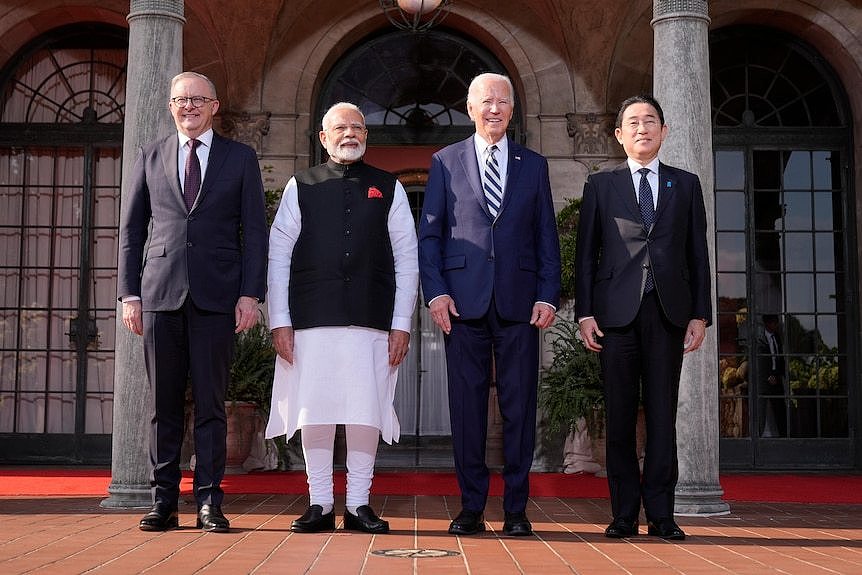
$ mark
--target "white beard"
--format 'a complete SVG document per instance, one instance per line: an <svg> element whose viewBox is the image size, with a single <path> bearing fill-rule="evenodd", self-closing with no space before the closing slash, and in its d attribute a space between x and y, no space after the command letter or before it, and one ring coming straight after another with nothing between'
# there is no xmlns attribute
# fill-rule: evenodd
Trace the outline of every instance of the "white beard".
<svg viewBox="0 0 862 575"><path fill-rule="evenodd" d="M327 146L327 151L330 157L334 160L341 163L347 163L354 162L362 158L366 150L366 144L360 144L358 148L339 147L331 149Z"/></svg>

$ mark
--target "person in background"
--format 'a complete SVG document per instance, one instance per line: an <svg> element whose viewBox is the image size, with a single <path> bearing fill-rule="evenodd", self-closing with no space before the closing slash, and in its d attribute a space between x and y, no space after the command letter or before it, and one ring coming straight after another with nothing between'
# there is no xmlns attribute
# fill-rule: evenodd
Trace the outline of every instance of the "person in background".
<svg viewBox="0 0 862 575"><path fill-rule="evenodd" d="M270 417L265 436L292 435L300 428L311 502L305 513L291 524L294 532L316 532L334 529L333 459L336 425L345 424L347 481L344 529L387 534L390 525L368 506L379 437L388 443L399 440L400 426L393 406L398 367L407 354L418 285L417 243L414 223L405 190L393 175L364 163L367 134L364 116L357 106L344 102L333 105L323 117L319 138L329 155L328 162L295 174L287 184L270 234L269 289L269 316L277 356Z"/></svg>
<svg viewBox="0 0 862 575"><path fill-rule="evenodd" d="M122 302L122 321L129 330L144 337L144 358L151 391L151 427L149 445L153 507L139 522L141 531L163 531L177 527L181 473L180 455L185 425L186 388L190 384L194 405L194 441L195 449L194 494L198 509L197 527L212 532L228 532L229 522L221 510L224 493L220 486L225 471L227 426L224 406L235 334L255 326L266 289L267 233L263 184L256 154L252 148L213 133L212 124L219 105L214 84L204 75L186 71L171 79L169 107L178 131L141 149L130 177L129 191L122 204L117 291Z"/></svg>
<svg viewBox="0 0 862 575"><path fill-rule="evenodd" d="M467 94L467 111L476 128L475 134L434 154L426 188L419 233L420 269L423 293L432 318L444 333L447 362L449 405L456 473L461 493L462 509L449 527L450 534L471 535L485 530L484 513L489 487L489 471L485 461L489 393L493 370L503 424L504 468L504 535L521 536L533 534L526 511L529 495L529 477L535 443L540 330L549 327L554 320L560 293L560 251L546 158L507 138L506 131L514 111L514 89L508 76L483 73L472 80Z"/></svg>

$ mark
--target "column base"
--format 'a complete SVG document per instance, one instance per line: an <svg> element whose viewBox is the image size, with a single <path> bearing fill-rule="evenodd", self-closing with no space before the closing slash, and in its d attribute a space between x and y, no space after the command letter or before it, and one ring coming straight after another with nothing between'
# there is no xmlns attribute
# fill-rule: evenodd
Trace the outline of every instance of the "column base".
<svg viewBox="0 0 862 575"><path fill-rule="evenodd" d="M723 490L719 487L710 487L706 486L700 487L694 486L676 490L675 497L674 514L681 516L711 516L726 515L730 513L730 507L727 502L722 500Z"/></svg>
<svg viewBox="0 0 862 575"><path fill-rule="evenodd" d="M109 497L100 501L100 507L114 509L127 509L150 508L152 505L152 492L149 485L117 485L113 484L108 487Z"/></svg>

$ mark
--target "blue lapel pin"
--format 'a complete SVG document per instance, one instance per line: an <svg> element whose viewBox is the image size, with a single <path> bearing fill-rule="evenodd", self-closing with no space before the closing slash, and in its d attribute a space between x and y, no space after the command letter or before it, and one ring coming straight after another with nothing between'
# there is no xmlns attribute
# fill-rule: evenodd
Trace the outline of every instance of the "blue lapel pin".
<svg viewBox="0 0 862 575"><path fill-rule="evenodd" d="M672 183L669 179L667 182L666 180L666 188L670 188L672 187Z"/></svg>

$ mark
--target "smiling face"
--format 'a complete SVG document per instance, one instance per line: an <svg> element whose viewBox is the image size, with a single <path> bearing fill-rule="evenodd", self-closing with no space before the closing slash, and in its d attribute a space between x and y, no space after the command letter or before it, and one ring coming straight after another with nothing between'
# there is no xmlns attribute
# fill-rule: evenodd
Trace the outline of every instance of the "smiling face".
<svg viewBox="0 0 862 575"><path fill-rule="evenodd" d="M492 145L504 137L509 123L513 115L514 103L509 83L502 77L488 75L478 77L470 87L468 95L467 106L468 115L475 124L477 134Z"/></svg>
<svg viewBox="0 0 862 575"><path fill-rule="evenodd" d="M178 131L190 138L197 138L212 127L213 117L218 110L219 104L211 87L208 82L201 78L195 77L182 77L172 86L170 98L183 97L190 99L186 106L179 106L171 100L169 106ZM191 98L202 96L210 100L195 108Z"/></svg>
<svg viewBox="0 0 862 575"><path fill-rule="evenodd" d="M319 134L320 141L333 161L343 164L348 164L357 161L363 157L366 150L367 131L362 114L349 107L335 107L326 113L323 123L323 129Z"/></svg>
<svg viewBox="0 0 862 575"><path fill-rule="evenodd" d="M638 102L626 107L622 114L620 127L615 128L615 136L624 149L627 156L644 166L657 156L660 148L667 134L667 126L662 124L661 120L656 108L647 103Z"/></svg>

